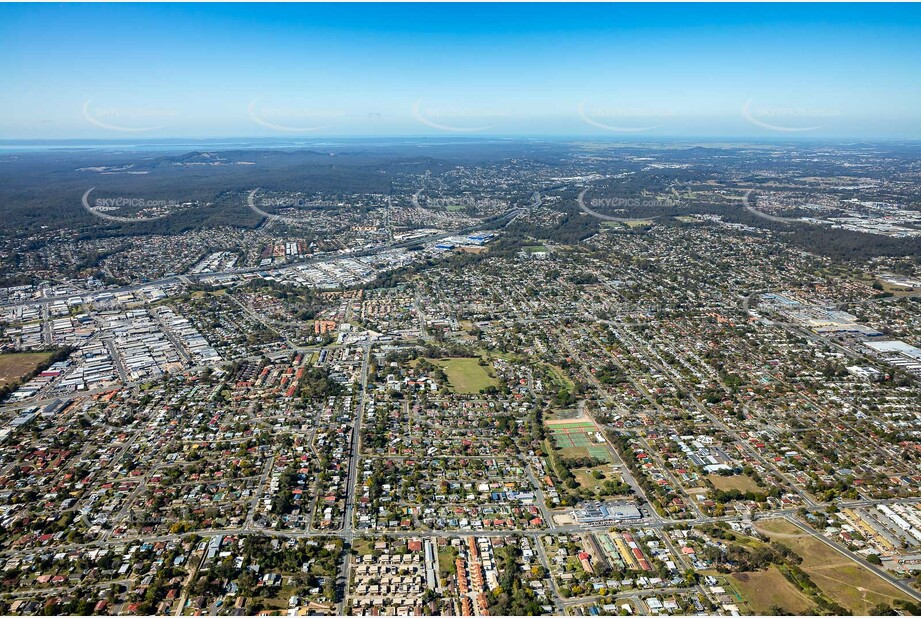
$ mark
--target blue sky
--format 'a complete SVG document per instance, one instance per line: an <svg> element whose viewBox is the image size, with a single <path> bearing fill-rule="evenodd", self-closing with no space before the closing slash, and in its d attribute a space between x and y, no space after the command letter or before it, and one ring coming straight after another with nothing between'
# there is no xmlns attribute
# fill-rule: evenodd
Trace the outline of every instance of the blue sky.
<svg viewBox="0 0 921 618"><path fill-rule="evenodd" d="M901 4L693 5L422 4L328 5L3 4L0 15L0 139L121 139L174 137L295 137L419 135L542 135L626 137L921 137L921 6Z"/></svg>

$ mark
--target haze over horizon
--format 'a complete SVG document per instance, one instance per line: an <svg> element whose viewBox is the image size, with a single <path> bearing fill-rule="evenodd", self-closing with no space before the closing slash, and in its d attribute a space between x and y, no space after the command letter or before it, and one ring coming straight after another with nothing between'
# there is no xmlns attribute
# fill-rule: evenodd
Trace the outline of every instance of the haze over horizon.
<svg viewBox="0 0 921 618"><path fill-rule="evenodd" d="M916 5L555 5L369 5L357 11L354 5L72 5L0 5L0 78L6 86L0 94L0 140L219 138L321 139L331 137L444 136L561 136L623 139L700 138L921 138L921 88L916 71L921 62L921 9Z"/></svg>

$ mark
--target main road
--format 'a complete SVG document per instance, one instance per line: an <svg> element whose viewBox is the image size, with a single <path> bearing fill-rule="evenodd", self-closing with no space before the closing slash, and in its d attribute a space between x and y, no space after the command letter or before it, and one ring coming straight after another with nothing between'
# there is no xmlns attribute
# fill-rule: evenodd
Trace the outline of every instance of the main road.
<svg viewBox="0 0 921 618"><path fill-rule="evenodd" d="M261 266L254 266L196 274L172 274L159 278L98 291L107 293L130 292L153 286L196 283L207 277L224 276L276 271L296 266L323 263L344 259L369 256L389 250L419 246L425 243L437 241L482 230L502 227L521 214L525 210L521 208L513 208L501 214L481 221L478 225L461 228L411 240L389 243L383 243L355 251L345 251L297 260L268 268ZM74 294L47 296L0 305L0 307L44 306L60 300L71 298Z"/></svg>
<svg viewBox="0 0 921 618"><path fill-rule="evenodd" d="M344 550L343 563L336 584L337 591L341 587L342 592L338 610L338 615L344 615L350 578L351 558L351 545L355 535L354 526L354 506L356 499L356 489L359 472L358 467L360 453L361 425L365 410L371 347L372 343L369 338L363 345L363 353L358 398L353 425L348 463L348 476L347 480L343 523L340 535L343 541Z"/></svg>
<svg viewBox="0 0 921 618"><path fill-rule="evenodd" d="M921 601L921 594L903 581L894 577L887 572L868 562L864 559L837 543L829 539L791 516L785 516L785 519L806 533L833 549L840 554L856 562L890 584L917 601Z"/></svg>

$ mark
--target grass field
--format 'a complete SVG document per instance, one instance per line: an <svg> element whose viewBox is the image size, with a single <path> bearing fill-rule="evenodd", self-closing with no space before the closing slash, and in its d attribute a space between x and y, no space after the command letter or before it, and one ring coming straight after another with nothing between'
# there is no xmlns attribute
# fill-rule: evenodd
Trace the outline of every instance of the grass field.
<svg viewBox="0 0 921 618"><path fill-rule="evenodd" d="M556 385L567 389L571 391L576 387L568 376L565 370L560 367L552 365L546 365L552 375L552 382Z"/></svg>
<svg viewBox="0 0 921 618"><path fill-rule="evenodd" d="M718 490L727 491L734 489L744 492L749 491L757 492L763 490L749 477L744 475L724 476L713 474L706 476Z"/></svg>
<svg viewBox="0 0 921 618"><path fill-rule="evenodd" d="M596 494L604 482L609 480L616 481L620 480L620 476L612 472L610 465L604 465L593 468L580 468L571 470L579 486ZM597 470L602 472L605 477L601 479L594 479L593 472Z"/></svg>
<svg viewBox="0 0 921 618"><path fill-rule="evenodd" d="M896 599L909 599L906 595L857 563L842 555L789 522L782 520L759 522L758 529L772 539L792 549L804 559L800 566L810 577L826 596L857 615L867 615L873 607L881 603L891 604Z"/></svg>
<svg viewBox="0 0 921 618"><path fill-rule="evenodd" d="M11 383L18 382L23 376L27 375L43 362L49 359L53 354L49 352L37 352L33 353L17 353L0 355L0 386Z"/></svg>
<svg viewBox="0 0 921 618"><path fill-rule="evenodd" d="M606 221L602 222L603 227L606 227L614 229L622 229L626 228L631 229L653 225L653 220L641 219L628 219L624 221Z"/></svg>
<svg viewBox="0 0 921 618"><path fill-rule="evenodd" d="M464 357L460 358L438 359L427 359L432 363L441 367L447 376L452 390L460 394L474 394L479 393L481 389L491 386L495 386L499 383L490 374L487 368L479 365L480 357Z"/></svg>
<svg viewBox="0 0 921 618"><path fill-rule="evenodd" d="M732 586L738 590L756 615L767 615L772 613L771 608L775 606L782 608L788 613L794 615L804 615L813 606L813 602L795 586L786 579L776 567L772 566L767 571L737 573L732 575L730 581Z"/></svg>
<svg viewBox="0 0 921 618"><path fill-rule="evenodd" d="M889 282L881 280L877 280L883 287L883 292L891 293L892 295L897 297L902 296L910 296L916 294L918 292L915 288L898 285L895 285Z"/></svg>
<svg viewBox="0 0 921 618"><path fill-rule="evenodd" d="M648 226L653 224L653 220L634 219L629 220L624 222L628 227L633 228Z"/></svg>
<svg viewBox="0 0 921 618"><path fill-rule="evenodd" d="M437 555L438 559L439 570L443 579L445 579L456 574L457 570L455 564L458 553L456 549L450 547L446 548L440 548Z"/></svg>
<svg viewBox="0 0 921 618"><path fill-rule="evenodd" d="M210 291L196 291L191 293L191 297L195 299L199 299L204 298L207 296L221 296L226 294L226 288L221 288L216 290Z"/></svg>

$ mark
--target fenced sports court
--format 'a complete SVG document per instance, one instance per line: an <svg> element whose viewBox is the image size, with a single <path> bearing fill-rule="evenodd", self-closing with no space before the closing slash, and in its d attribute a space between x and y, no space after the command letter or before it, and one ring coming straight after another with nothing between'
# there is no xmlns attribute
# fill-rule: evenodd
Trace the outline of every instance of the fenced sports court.
<svg viewBox="0 0 921 618"><path fill-rule="evenodd" d="M555 420L546 422L547 427L551 434L554 444L561 449L574 449L569 453L576 455L575 449L584 449L588 456L609 461L608 451L605 445L598 442L595 436L599 429L591 420L584 420L572 419L570 420Z"/></svg>

